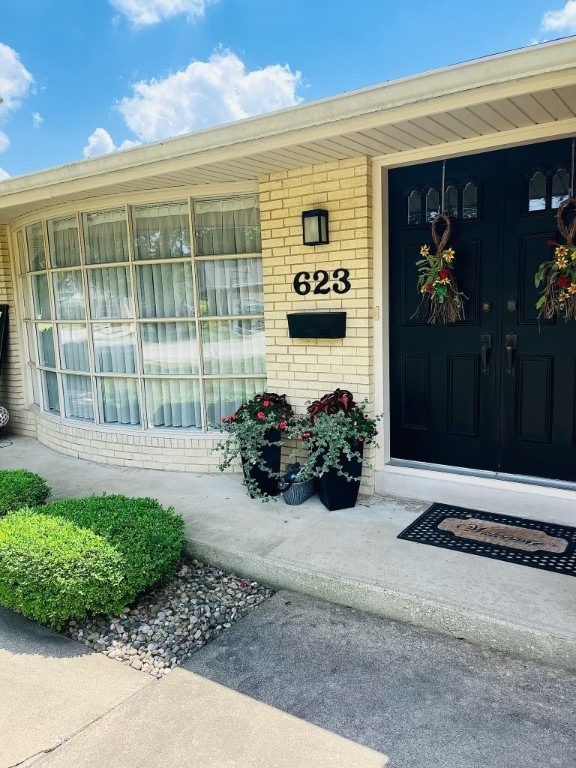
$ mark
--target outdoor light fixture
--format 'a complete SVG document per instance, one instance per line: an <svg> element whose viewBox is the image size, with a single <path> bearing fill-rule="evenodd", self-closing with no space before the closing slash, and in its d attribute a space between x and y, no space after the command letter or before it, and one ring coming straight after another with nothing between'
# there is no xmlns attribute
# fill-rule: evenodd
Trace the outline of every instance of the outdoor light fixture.
<svg viewBox="0 0 576 768"><path fill-rule="evenodd" d="M313 209L315 210L303 211L302 217L303 244L310 246L329 244L328 219L328 211L323 209Z"/></svg>

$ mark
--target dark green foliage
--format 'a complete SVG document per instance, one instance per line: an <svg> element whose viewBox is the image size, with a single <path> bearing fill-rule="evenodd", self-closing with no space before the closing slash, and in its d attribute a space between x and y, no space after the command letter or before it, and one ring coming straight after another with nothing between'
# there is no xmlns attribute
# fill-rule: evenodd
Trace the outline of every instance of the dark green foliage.
<svg viewBox="0 0 576 768"><path fill-rule="evenodd" d="M171 509L165 509L155 500L147 498L133 498L120 495L105 495L61 500L49 504L42 508L42 513L64 518L103 537L122 555L125 575L124 590L125 603L131 603L137 595L157 582L172 575L182 552L184 540L184 520Z"/></svg>
<svg viewBox="0 0 576 768"><path fill-rule="evenodd" d="M7 515L0 520L0 603L20 614L57 628L70 618L81 619L89 613L116 613L123 608L124 579L123 556L106 540L63 519L48 516L32 510L25 509Z"/></svg>
<svg viewBox="0 0 576 768"><path fill-rule="evenodd" d="M23 507L43 505L51 494L51 490L44 479L35 473L23 470L0 470L0 516Z"/></svg>

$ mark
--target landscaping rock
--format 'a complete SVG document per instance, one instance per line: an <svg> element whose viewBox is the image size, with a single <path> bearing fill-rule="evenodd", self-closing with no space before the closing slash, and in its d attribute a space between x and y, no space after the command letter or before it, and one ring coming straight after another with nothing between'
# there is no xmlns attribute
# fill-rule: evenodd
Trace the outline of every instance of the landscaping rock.
<svg viewBox="0 0 576 768"><path fill-rule="evenodd" d="M141 595L135 603L125 608L118 617L103 616L91 619L71 621L64 626L62 632L73 639L135 669L159 678L192 656L195 652L265 600L272 596L272 591L255 582L251 582L194 560L181 563L173 579Z"/></svg>

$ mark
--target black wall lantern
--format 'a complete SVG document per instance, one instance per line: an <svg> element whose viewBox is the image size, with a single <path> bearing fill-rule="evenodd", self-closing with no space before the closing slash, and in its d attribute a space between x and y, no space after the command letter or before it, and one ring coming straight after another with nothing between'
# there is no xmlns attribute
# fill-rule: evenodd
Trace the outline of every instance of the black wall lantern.
<svg viewBox="0 0 576 768"><path fill-rule="evenodd" d="M328 219L328 211L323 209L313 209L315 210L303 211L302 217L303 244L311 246L329 244Z"/></svg>

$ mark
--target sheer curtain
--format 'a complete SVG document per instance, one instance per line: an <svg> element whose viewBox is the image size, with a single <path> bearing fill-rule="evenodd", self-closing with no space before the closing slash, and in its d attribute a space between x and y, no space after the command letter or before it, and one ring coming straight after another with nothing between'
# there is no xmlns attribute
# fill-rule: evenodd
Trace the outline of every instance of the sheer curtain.
<svg viewBox="0 0 576 768"><path fill-rule="evenodd" d="M98 379L100 391L102 421L107 424L116 424L133 426L140 424L140 413L137 381L133 379L106 377Z"/></svg>
<svg viewBox="0 0 576 768"><path fill-rule="evenodd" d="M28 260L30 271L34 271L46 269L46 257L44 244L42 224L38 223L26 227L26 239L28 255Z"/></svg>
<svg viewBox="0 0 576 768"><path fill-rule="evenodd" d="M86 255L87 264L96 264L128 261L129 255L126 214L124 207L105 211L83 214L83 225Z"/></svg>
<svg viewBox="0 0 576 768"><path fill-rule="evenodd" d="M208 425L217 426L221 423L221 419L236 411L240 405L245 402L258 392L262 392L266 385L266 378L256 379L235 379L229 380L209 379L205 380L205 392Z"/></svg>
<svg viewBox="0 0 576 768"><path fill-rule="evenodd" d="M189 222L189 211L187 202L170 203L135 207L133 216L135 256L137 260L176 258L189 257L191 253Z"/></svg>
<svg viewBox="0 0 576 768"><path fill-rule="evenodd" d="M204 260L197 262L201 308L201 315L215 316L247 314L263 314L263 288L262 263L260 258L244 259L233 259Z"/></svg>
<svg viewBox="0 0 576 768"><path fill-rule="evenodd" d="M252 374L265 374L265 336L263 318L252 320L241 320L211 321L202 323L202 354L204 366L204 372L209 375Z"/></svg>
<svg viewBox="0 0 576 768"><path fill-rule="evenodd" d="M53 267L71 267L80 265L80 256L77 221L75 215L64 219L57 219L48 221L48 234L49 248L51 256L51 263Z"/></svg>
<svg viewBox="0 0 576 768"><path fill-rule="evenodd" d="M136 373L135 324L125 324L115 323L113 324L94 324L92 328L96 369L98 372L119 373Z"/></svg>
<svg viewBox="0 0 576 768"><path fill-rule="evenodd" d="M196 325L192 322L165 322L163 323L144 323L140 325L144 373L149 374L198 374L198 350L196 336Z"/></svg>
<svg viewBox="0 0 576 768"><path fill-rule="evenodd" d="M194 297L192 277L192 267L190 261L172 264L137 265L137 277L139 297L139 316L145 318L194 317Z"/></svg>
<svg viewBox="0 0 576 768"><path fill-rule="evenodd" d="M194 207L195 219L196 255L200 256L230 254L257 253L261 252L260 227L260 218L258 200L256 196L205 200L197 200Z"/></svg>
<svg viewBox="0 0 576 768"><path fill-rule="evenodd" d="M176 379L147 379L145 383L148 418L150 427L201 427L201 412L198 382L194 380Z"/></svg>
<svg viewBox="0 0 576 768"><path fill-rule="evenodd" d="M62 368L79 371L90 371L90 366L88 348L88 335L86 325L82 324L59 324L58 329L60 348L60 355Z"/></svg>
<svg viewBox="0 0 576 768"><path fill-rule="evenodd" d="M65 374L62 376L63 382L63 386L65 406L65 416L72 418L93 421L94 417L91 381L89 377L85 376L71 375Z"/></svg>
<svg viewBox="0 0 576 768"><path fill-rule="evenodd" d="M130 279L127 267L103 267L89 270L88 275L91 315L92 319L101 319L128 318L133 317L132 304L132 292Z"/></svg>

